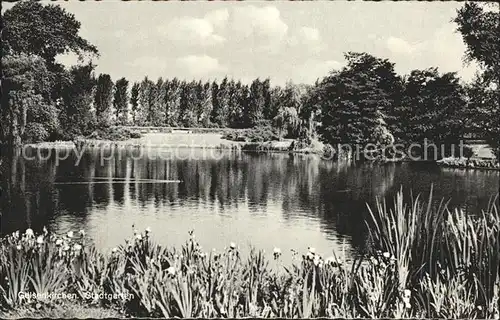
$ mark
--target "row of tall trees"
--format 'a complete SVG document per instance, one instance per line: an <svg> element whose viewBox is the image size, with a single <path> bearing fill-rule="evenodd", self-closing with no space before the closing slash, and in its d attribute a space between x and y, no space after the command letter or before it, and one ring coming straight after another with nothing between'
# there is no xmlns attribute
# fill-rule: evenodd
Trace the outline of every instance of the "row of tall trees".
<svg viewBox="0 0 500 320"><path fill-rule="evenodd" d="M271 87L270 80L255 79L250 85L226 77L219 82L183 81L176 78L172 79L159 78L156 82L146 77L141 81L133 83L129 91L129 82L124 78L118 79L115 86L108 75L100 75L98 80L95 98L96 114L100 114L113 106L115 124L121 125L158 126L213 127L249 128L257 125L264 120L272 120L277 116L281 109L292 108L299 110L301 103L301 97L300 90L305 91L306 86L300 86L289 83L284 87ZM111 94L115 95L113 99L109 98Z"/></svg>

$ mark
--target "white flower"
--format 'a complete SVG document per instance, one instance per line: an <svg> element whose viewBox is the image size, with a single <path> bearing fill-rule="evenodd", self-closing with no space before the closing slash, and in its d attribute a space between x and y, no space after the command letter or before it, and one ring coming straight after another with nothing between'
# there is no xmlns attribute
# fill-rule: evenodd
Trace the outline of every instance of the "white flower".
<svg viewBox="0 0 500 320"><path fill-rule="evenodd" d="M79 233L82 237L85 236L85 232L83 229L79 231Z"/></svg>
<svg viewBox="0 0 500 320"><path fill-rule="evenodd" d="M233 242L230 243L230 248L233 249L237 248L236 247L236 244Z"/></svg>
<svg viewBox="0 0 500 320"><path fill-rule="evenodd" d="M67 244L65 244L63 250L67 251L68 250L70 249L69 245Z"/></svg>
<svg viewBox="0 0 500 320"><path fill-rule="evenodd" d="M405 289L404 292L404 296L406 297L410 297L411 295L411 291L409 289Z"/></svg>
<svg viewBox="0 0 500 320"><path fill-rule="evenodd" d="M74 246L74 250L77 251L81 250L82 248L83 247L79 244L75 244Z"/></svg>
<svg viewBox="0 0 500 320"><path fill-rule="evenodd" d="M38 244L43 244L44 240L43 236L39 235L41 236L38 236L36 241L37 241Z"/></svg>
<svg viewBox="0 0 500 320"><path fill-rule="evenodd" d="M273 249L273 253L276 255L277 255L281 254L281 249L276 247Z"/></svg>
<svg viewBox="0 0 500 320"><path fill-rule="evenodd" d="M145 230L146 233L150 233L151 232L151 228L149 227L148 226Z"/></svg>
<svg viewBox="0 0 500 320"><path fill-rule="evenodd" d="M315 254L316 250L314 247L308 247L308 251L313 254Z"/></svg>
<svg viewBox="0 0 500 320"><path fill-rule="evenodd" d="M203 258L205 258L207 256L206 253L202 252L201 254L200 252L200 257Z"/></svg>
<svg viewBox="0 0 500 320"><path fill-rule="evenodd" d="M69 231L67 234L68 239L69 238L72 238L74 236L73 231Z"/></svg>
<svg viewBox="0 0 500 320"><path fill-rule="evenodd" d="M137 235L139 233L137 229L134 229L134 235Z"/></svg>
<svg viewBox="0 0 500 320"><path fill-rule="evenodd" d="M389 252L385 252L384 251L383 256L388 259L389 257L390 259L390 253Z"/></svg>
<svg viewBox="0 0 500 320"><path fill-rule="evenodd" d="M28 228L25 233L27 235L25 236L32 237L34 236L34 233L32 229L30 228Z"/></svg>
<svg viewBox="0 0 500 320"><path fill-rule="evenodd" d="M62 245L63 241L62 239L57 239L56 242L57 247L58 246Z"/></svg>
<svg viewBox="0 0 500 320"><path fill-rule="evenodd" d="M22 248L22 246L21 245L17 245L16 249L17 247L17 250L21 250Z"/></svg>
<svg viewBox="0 0 500 320"><path fill-rule="evenodd" d="M136 234L135 237L137 240L142 240L142 238L141 234Z"/></svg>
<svg viewBox="0 0 500 320"><path fill-rule="evenodd" d="M315 256L313 262L315 265L316 266L318 266L320 262L320 260L319 256Z"/></svg>
<svg viewBox="0 0 500 320"><path fill-rule="evenodd" d="M15 238L19 238L19 234L20 234L18 230L14 232L13 235Z"/></svg>
<svg viewBox="0 0 500 320"><path fill-rule="evenodd" d="M118 250L115 246L112 250L113 254L114 253L118 252Z"/></svg>
<svg viewBox="0 0 500 320"><path fill-rule="evenodd" d="M175 269L174 267L170 267L166 269L167 273L171 275L175 275L176 270Z"/></svg>

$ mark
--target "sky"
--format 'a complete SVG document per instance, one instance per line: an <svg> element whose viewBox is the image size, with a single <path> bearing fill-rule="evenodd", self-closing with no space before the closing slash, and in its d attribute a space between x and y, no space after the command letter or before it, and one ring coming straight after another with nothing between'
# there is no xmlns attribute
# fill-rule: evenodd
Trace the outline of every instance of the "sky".
<svg viewBox="0 0 500 320"><path fill-rule="evenodd" d="M465 45L452 20L456 15L456 10L464 4L457 2L347 2L339 1L319 2L259 1L229 2L215 1L165 2L135 1L123 2L104 0L99 2L89 1L55 2L74 15L81 23L80 35L98 47L101 56L93 61L97 64L97 73L109 73L114 80L123 77L136 82L147 76L151 79L168 78L215 80L227 76L247 83L258 77L271 79L271 83L281 85L289 81L309 84L327 75L329 71L340 68L345 64L344 51L367 52L381 58L386 58L395 63L396 72L404 74L416 69L436 67L443 72L457 72L466 82L473 78L477 66L464 64ZM59 56L59 60L67 64L75 63L76 58L72 56ZM13 4L6 4L3 9L8 9Z"/></svg>

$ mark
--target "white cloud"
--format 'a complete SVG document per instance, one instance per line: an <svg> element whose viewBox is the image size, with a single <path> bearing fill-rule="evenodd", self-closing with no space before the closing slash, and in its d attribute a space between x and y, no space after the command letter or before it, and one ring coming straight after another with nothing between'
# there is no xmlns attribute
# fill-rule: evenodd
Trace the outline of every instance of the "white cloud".
<svg viewBox="0 0 500 320"><path fill-rule="evenodd" d="M225 69L219 62L216 58L211 57L207 55L189 55L184 57L178 58L177 61L182 68L188 71L188 73L194 76L202 76L211 73L221 71Z"/></svg>
<svg viewBox="0 0 500 320"><path fill-rule="evenodd" d="M390 36L387 40L386 45L387 47L392 53L397 54L404 54L406 55L411 54L416 50L416 46L411 45L406 41L400 38Z"/></svg>
<svg viewBox="0 0 500 320"><path fill-rule="evenodd" d="M326 76L333 70L338 70L342 68L344 64L338 61L334 60L328 60L324 61L315 59L310 59L301 65L300 65L295 68L293 76L296 82L302 82L307 84L311 84L315 82L318 78L320 79Z"/></svg>
<svg viewBox="0 0 500 320"><path fill-rule="evenodd" d="M291 46L300 47L301 49L310 53L318 53L325 49L325 45L322 41L320 33L318 29L311 27L307 26L303 26L293 35L289 37L288 42Z"/></svg>
<svg viewBox="0 0 500 320"><path fill-rule="evenodd" d="M235 32L237 32L244 37L257 36L255 37L264 38L270 40L281 40L286 36L288 29L288 25L281 19L280 12L275 6L258 7L251 5L242 7L235 7L233 11L232 28Z"/></svg>
<svg viewBox="0 0 500 320"><path fill-rule="evenodd" d="M186 44L207 46L219 44L225 42L225 38L215 33L215 29L224 26L228 19L229 15L228 10L215 10L206 14L204 18L184 17L175 18L166 25L159 26L158 29L159 33L166 36L169 40Z"/></svg>
<svg viewBox="0 0 500 320"><path fill-rule="evenodd" d="M319 42L321 39L321 37L318 29L312 27L304 26L300 28L299 33L299 34L304 41L313 43L314 42Z"/></svg>
<svg viewBox="0 0 500 320"><path fill-rule="evenodd" d="M448 23L443 25L433 33L428 35L424 41L412 45L403 39L392 37L388 38L386 44L397 67L404 65L412 69L404 69L399 71L407 73L414 69L423 69L431 67L438 67L440 72L458 72L466 80L471 79L478 68L474 63L469 66L465 66L463 62L464 53L466 49L462 40L455 32L455 25Z"/></svg>
<svg viewBox="0 0 500 320"><path fill-rule="evenodd" d="M167 60L156 56L141 56L130 62L129 65L145 70L151 70L165 68L163 67L167 66Z"/></svg>
<svg viewBox="0 0 500 320"><path fill-rule="evenodd" d="M222 9L220 9L211 11L206 14L204 18L205 20L209 22L216 28L220 28L224 26L227 22L229 18L229 10L226 8Z"/></svg>

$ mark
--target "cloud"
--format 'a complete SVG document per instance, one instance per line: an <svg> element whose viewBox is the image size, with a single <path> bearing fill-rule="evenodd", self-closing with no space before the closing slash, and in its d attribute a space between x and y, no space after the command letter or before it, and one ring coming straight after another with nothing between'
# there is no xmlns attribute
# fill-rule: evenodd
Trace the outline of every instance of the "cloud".
<svg viewBox="0 0 500 320"><path fill-rule="evenodd" d="M326 76L333 70L337 70L343 68L344 64L338 61L334 60L327 60L309 59L304 63L296 67L293 75L294 79L297 79L297 82L301 82L309 84L313 84L318 78L320 79Z"/></svg>
<svg viewBox="0 0 500 320"><path fill-rule="evenodd" d="M223 66L219 64L219 61L215 58L211 57L207 55L190 55L176 59L179 65L179 66L193 76L201 76L206 75L210 73L219 72L225 70Z"/></svg>
<svg viewBox="0 0 500 320"><path fill-rule="evenodd" d="M387 49L391 52L391 57L398 67L407 66L400 69L400 72L407 73L414 69L425 69L431 67L438 67L441 72L458 72L466 80L472 78L477 69L477 65L473 63L466 67L463 62L463 58L466 48L461 38L456 36L455 32L454 25L448 23L443 25L434 32L430 34L422 41L412 45L403 39L394 37L389 37L386 42Z"/></svg>
<svg viewBox="0 0 500 320"><path fill-rule="evenodd" d="M282 40L286 35L288 30L288 26L282 19L279 10L273 6L257 7L252 5L241 7L235 7L233 10L232 29L244 38L252 36L261 39L266 39L270 41Z"/></svg>
<svg viewBox="0 0 500 320"><path fill-rule="evenodd" d="M220 9L211 11L206 14L204 18L205 20L209 22L216 28L220 28L226 25L227 22L229 18L229 10L226 8L222 9Z"/></svg>
<svg viewBox="0 0 500 320"><path fill-rule="evenodd" d="M303 50L307 51L310 53L318 53L325 49L325 46L322 40L319 30L315 28L307 26L304 26L299 29L294 34L289 37L288 42L291 46L299 47Z"/></svg>
<svg viewBox="0 0 500 320"><path fill-rule="evenodd" d="M413 46L411 45L406 41L400 38L394 37L393 38L392 36L387 39L386 44L387 47L391 53L397 54L401 54L405 55L412 54L417 48L417 46Z"/></svg>
<svg viewBox="0 0 500 320"><path fill-rule="evenodd" d="M190 45L197 45L208 46L220 44L226 40L223 36L216 34L215 29L223 27L226 23L229 17L229 13L227 9L209 11L203 18L189 17L187 16L175 18L166 25L162 25L158 27L158 32L168 38L169 40Z"/></svg>
<svg viewBox="0 0 500 320"><path fill-rule="evenodd" d="M312 27L304 26L300 28L299 33L300 37L305 41L310 43L319 42L321 39L321 37L318 29Z"/></svg>

